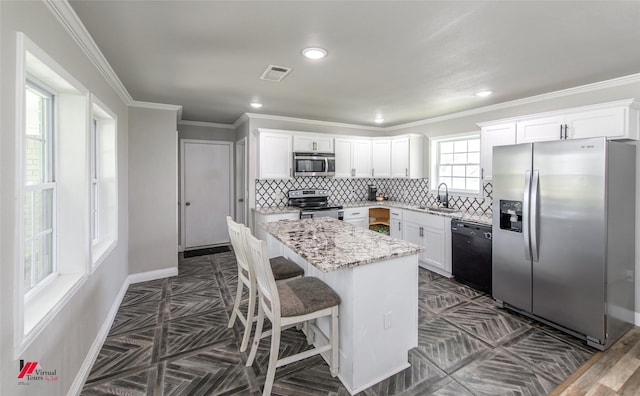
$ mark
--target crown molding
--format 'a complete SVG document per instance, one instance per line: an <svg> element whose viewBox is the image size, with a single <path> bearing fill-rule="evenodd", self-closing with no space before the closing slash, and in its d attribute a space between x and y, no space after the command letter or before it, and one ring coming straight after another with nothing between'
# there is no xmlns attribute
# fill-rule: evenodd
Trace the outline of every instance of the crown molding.
<svg viewBox="0 0 640 396"><path fill-rule="evenodd" d="M233 125L240 125L250 119L261 119L277 121L283 121L314 125L335 127L357 129L379 132L385 132L386 129L382 127L376 127L352 124L307 119L263 114L249 113L243 113Z"/></svg>
<svg viewBox="0 0 640 396"><path fill-rule="evenodd" d="M241 125L248 121L249 119L247 113L244 113L239 116L233 124L234 128L236 128L236 129Z"/></svg>
<svg viewBox="0 0 640 396"><path fill-rule="evenodd" d="M198 126L225 129L235 130L235 128L234 124L211 123L211 122L192 121L188 120L181 120L177 123L180 125Z"/></svg>
<svg viewBox="0 0 640 396"><path fill-rule="evenodd" d="M582 93L586 93L602 89L640 82L640 73L588 84L529 97L491 105L469 110L431 118L385 128L387 131L391 131L408 128L431 124L439 122L492 111L504 109L568 96Z"/></svg>
<svg viewBox="0 0 640 396"><path fill-rule="evenodd" d="M133 99L112 68L87 30L67 0L44 0L45 4L80 47L100 73L123 101L128 105L132 103Z"/></svg>
<svg viewBox="0 0 640 396"><path fill-rule="evenodd" d="M182 111L182 106L178 105L166 104L150 102L137 101L133 101L128 106L134 107L151 109L164 110Z"/></svg>

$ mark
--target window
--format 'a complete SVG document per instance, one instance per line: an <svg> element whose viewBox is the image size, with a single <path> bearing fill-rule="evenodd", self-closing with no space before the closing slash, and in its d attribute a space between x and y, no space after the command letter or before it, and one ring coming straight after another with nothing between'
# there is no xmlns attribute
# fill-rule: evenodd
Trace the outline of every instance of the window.
<svg viewBox="0 0 640 396"><path fill-rule="evenodd" d="M56 244L55 213L56 186L54 176L54 128L53 115L54 95L48 90L28 80L25 87L25 120L24 151L24 206L23 210L24 244L24 262L23 291L27 293L56 272L55 248Z"/></svg>
<svg viewBox="0 0 640 396"><path fill-rule="evenodd" d="M97 125L97 120L93 117L91 124L91 199L91 239L93 244L95 244L99 237L98 228L98 198L99 194L98 189L98 156L99 150L98 146Z"/></svg>
<svg viewBox="0 0 640 396"><path fill-rule="evenodd" d="M442 183L445 183L450 191L476 194L480 192L480 139L479 135L438 139L433 140L432 147L432 188L434 189Z"/></svg>
<svg viewBox="0 0 640 396"><path fill-rule="evenodd" d="M97 267L108 253L115 247L117 240L117 193L116 120L116 116L101 102L96 97L92 95L92 109L90 147L90 178L91 182L90 201L90 213L93 268Z"/></svg>
<svg viewBox="0 0 640 396"><path fill-rule="evenodd" d="M88 243L89 205L89 167L88 92L84 87L24 34L18 31L16 45L20 55L16 69L17 88L16 92L16 167L18 171L15 185L17 196L15 211L19 244L15 265L18 280L13 298L16 313L14 346L16 357L21 355L80 288L90 267Z"/></svg>

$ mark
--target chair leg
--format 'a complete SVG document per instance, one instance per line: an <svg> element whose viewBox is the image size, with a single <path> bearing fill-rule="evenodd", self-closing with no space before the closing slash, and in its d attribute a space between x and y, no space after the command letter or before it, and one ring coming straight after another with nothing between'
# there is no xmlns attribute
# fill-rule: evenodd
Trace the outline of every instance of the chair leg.
<svg viewBox="0 0 640 396"><path fill-rule="evenodd" d="M307 339L307 343L310 345L314 343L315 337L314 325L315 319L308 320L310 321L305 322L307 333L306 331Z"/></svg>
<svg viewBox="0 0 640 396"><path fill-rule="evenodd" d="M228 324L228 328L232 328L234 324L235 320L237 316L237 312L239 311L239 307L241 302L243 289L244 288L244 284L241 280L239 275L238 277L238 282L237 287L236 296L230 319ZM240 272L240 269L238 269L238 272Z"/></svg>
<svg viewBox="0 0 640 396"><path fill-rule="evenodd" d="M240 349L240 352L244 352L247 348L250 337L252 327L255 313L256 293L256 287L249 287L249 296L248 309L246 317L246 322L244 334Z"/></svg>
<svg viewBox="0 0 640 396"><path fill-rule="evenodd" d="M339 323L338 314L339 310L338 305L332 309L331 322L331 357L330 372L333 377L337 376L339 369Z"/></svg>
<svg viewBox="0 0 640 396"><path fill-rule="evenodd" d="M248 358L246 363L246 367L250 367L252 365L257 352L257 349L261 339L262 332L264 320L264 314L260 301L258 304L258 313L256 330L255 332L251 350Z"/></svg>
<svg viewBox="0 0 640 396"><path fill-rule="evenodd" d="M265 379L265 383L263 391L263 396L270 396L275 376L276 367L278 359L279 348L281 331L280 323L272 323L272 335L270 352L268 368L267 373ZM278 322L277 318L275 322Z"/></svg>

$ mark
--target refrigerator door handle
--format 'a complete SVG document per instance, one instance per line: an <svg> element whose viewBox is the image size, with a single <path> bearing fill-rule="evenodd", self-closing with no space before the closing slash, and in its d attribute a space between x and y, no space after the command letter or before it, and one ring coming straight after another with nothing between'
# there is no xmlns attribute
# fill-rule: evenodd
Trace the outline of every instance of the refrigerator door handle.
<svg viewBox="0 0 640 396"><path fill-rule="evenodd" d="M531 249L530 245L529 224L530 210L531 176L531 171L528 169L525 173L525 185L523 197L523 202L522 225L524 246L525 260L531 260Z"/></svg>
<svg viewBox="0 0 640 396"><path fill-rule="evenodd" d="M537 202L539 197L539 171L533 170L533 176L531 190L531 198L530 219L531 229L530 227L531 251L532 261L537 262L539 261L538 243L537 239L538 221L538 215L537 210L538 206Z"/></svg>

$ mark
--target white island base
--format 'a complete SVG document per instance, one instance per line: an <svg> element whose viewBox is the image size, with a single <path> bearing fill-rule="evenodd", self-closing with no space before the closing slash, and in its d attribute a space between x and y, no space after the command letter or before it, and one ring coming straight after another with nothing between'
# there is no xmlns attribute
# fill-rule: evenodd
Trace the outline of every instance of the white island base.
<svg viewBox="0 0 640 396"><path fill-rule="evenodd" d="M418 346L418 255L414 254L327 272L320 271L272 236L268 235L268 242L271 257L282 255L299 264L305 271L305 276L313 276L322 280L334 289L341 297L339 316L339 343L340 357L338 377L351 394L357 393L409 367L408 350ZM326 317L316 323L323 334L316 334L315 346L328 344L329 321ZM328 355L323 357L328 361Z"/></svg>

